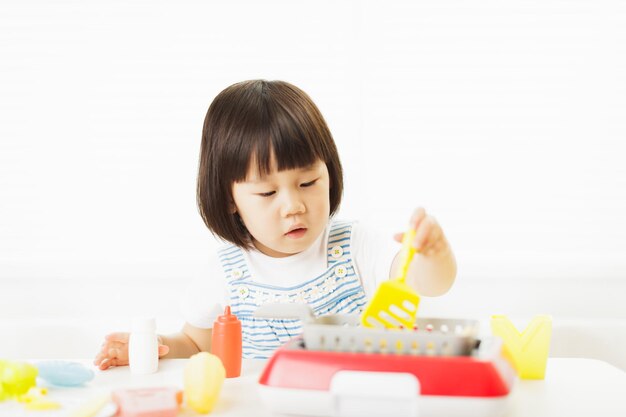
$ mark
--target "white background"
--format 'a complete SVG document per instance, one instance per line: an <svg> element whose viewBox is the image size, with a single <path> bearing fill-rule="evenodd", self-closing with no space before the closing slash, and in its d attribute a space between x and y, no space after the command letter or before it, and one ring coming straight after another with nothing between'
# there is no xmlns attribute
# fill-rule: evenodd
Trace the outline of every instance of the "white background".
<svg viewBox="0 0 626 417"><path fill-rule="evenodd" d="M195 182L203 117L214 95L232 83L251 78L283 79L307 91L325 116L339 148L346 174L341 217L360 220L401 232L414 208L423 205L442 223L460 263L457 284L447 296L423 301L424 314L484 317L498 312L526 318L537 313L552 313L556 319L625 319L626 267L626 3L619 1L367 1L223 1L47 1L3 0L0 9L0 319L28 318L124 323L134 314L151 314L181 324L177 301L187 283L207 271L207 254L216 244L199 217L195 203Z"/></svg>

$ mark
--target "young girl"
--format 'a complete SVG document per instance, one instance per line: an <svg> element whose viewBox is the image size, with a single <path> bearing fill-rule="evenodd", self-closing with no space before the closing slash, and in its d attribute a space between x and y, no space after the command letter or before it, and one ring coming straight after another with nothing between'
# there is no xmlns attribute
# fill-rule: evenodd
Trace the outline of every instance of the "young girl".
<svg viewBox="0 0 626 417"><path fill-rule="evenodd" d="M181 333L160 337L159 355L173 358L190 356L198 352L211 350L211 326L227 304L242 322L244 358L266 358L280 345L302 332L299 320L261 319L253 316L255 309L265 302L308 303L316 314L347 313L360 314L380 282L394 276L400 260L395 258L400 246L390 237L385 237L356 223L335 220L333 216L339 208L343 189L342 169L333 138L320 112L306 93L289 83L278 81L253 80L235 84L222 91L210 105L204 122L197 188L197 200L202 218L212 233L228 243L213 256L210 274L190 287L182 303L182 309L186 322ZM450 247L440 226L423 208L417 208L408 222L416 231L414 246L419 251L410 265L407 280L422 296L443 295L451 286L456 276L456 263ZM94 362L101 369L128 364L128 333L115 333L107 336ZM403 236L400 232L394 239L399 242Z"/></svg>

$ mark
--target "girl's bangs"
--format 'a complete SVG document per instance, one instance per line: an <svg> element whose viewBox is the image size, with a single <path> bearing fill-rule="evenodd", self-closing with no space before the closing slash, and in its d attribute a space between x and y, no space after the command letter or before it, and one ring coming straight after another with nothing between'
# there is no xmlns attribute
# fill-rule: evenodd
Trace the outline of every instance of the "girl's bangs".
<svg viewBox="0 0 626 417"><path fill-rule="evenodd" d="M278 113L263 127L250 134L245 135L245 140L249 144L240 148L245 151L240 154L240 160L235 177L236 182L245 181L249 170L254 162L258 172L261 177L271 174L273 158L278 171L309 167L319 160L327 161L320 148L314 145L321 142L318 138L312 138L296 123L290 118L283 114ZM308 128L305 123L304 129Z"/></svg>

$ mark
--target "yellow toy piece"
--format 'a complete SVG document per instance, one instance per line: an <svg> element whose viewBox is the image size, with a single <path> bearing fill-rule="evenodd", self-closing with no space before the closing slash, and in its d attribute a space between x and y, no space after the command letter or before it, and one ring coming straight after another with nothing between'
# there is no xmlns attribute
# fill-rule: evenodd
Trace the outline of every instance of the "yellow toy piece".
<svg viewBox="0 0 626 417"><path fill-rule="evenodd" d="M61 404L57 402L48 400L45 396L47 395L47 389L43 387L42 388L34 386L29 389L28 392L17 397L17 401L24 404L24 408L27 410L34 411L55 410L61 408Z"/></svg>
<svg viewBox="0 0 626 417"><path fill-rule="evenodd" d="M37 367L25 362L0 360L0 400L17 397L28 392L30 388L36 386L36 379L38 372Z"/></svg>
<svg viewBox="0 0 626 417"><path fill-rule="evenodd" d="M42 400L38 400L40 399L25 404L24 409L32 411L37 411L56 410L61 408L60 403L52 401Z"/></svg>
<svg viewBox="0 0 626 417"><path fill-rule="evenodd" d="M402 251L401 255L403 259L400 276L395 279L391 279L380 284L375 294L366 307L361 317L361 324L366 327L374 328L373 327L398 328L402 326L410 328L415 324L418 305L419 305L420 298L413 288L405 283L407 271L416 251L413 245L416 233L412 228L404 233L402 244Z"/></svg>
<svg viewBox="0 0 626 417"><path fill-rule="evenodd" d="M190 357L184 368L184 397L186 404L198 413L209 413L214 407L217 401L224 380L226 376L225 369L220 359L215 355L205 352L201 352Z"/></svg>
<svg viewBox="0 0 626 417"><path fill-rule="evenodd" d="M523 332L520 333L506 316L502 315L493 315L491 318L491 328L494 335L502 338L504 343L505 353L511 360L521 379L544 379L550 343L552 326L552 320L550 316L546 315L541 315L535 316Z"/></svg>

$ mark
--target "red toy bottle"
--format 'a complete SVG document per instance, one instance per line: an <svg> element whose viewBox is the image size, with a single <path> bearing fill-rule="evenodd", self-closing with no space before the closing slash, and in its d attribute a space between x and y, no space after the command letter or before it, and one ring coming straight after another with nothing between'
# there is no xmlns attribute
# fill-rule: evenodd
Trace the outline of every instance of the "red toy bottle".
<svg viewBox="0 0 626 417"><path fill-rule="evenodd" d="M224 314L218 317L213 326L212 333L212 344L211 349L212 353L220 358L226 371L226 378L240 377L242 357L242 332L241 323L235 315L231 313L230 306L226 306Z"/></svg>

